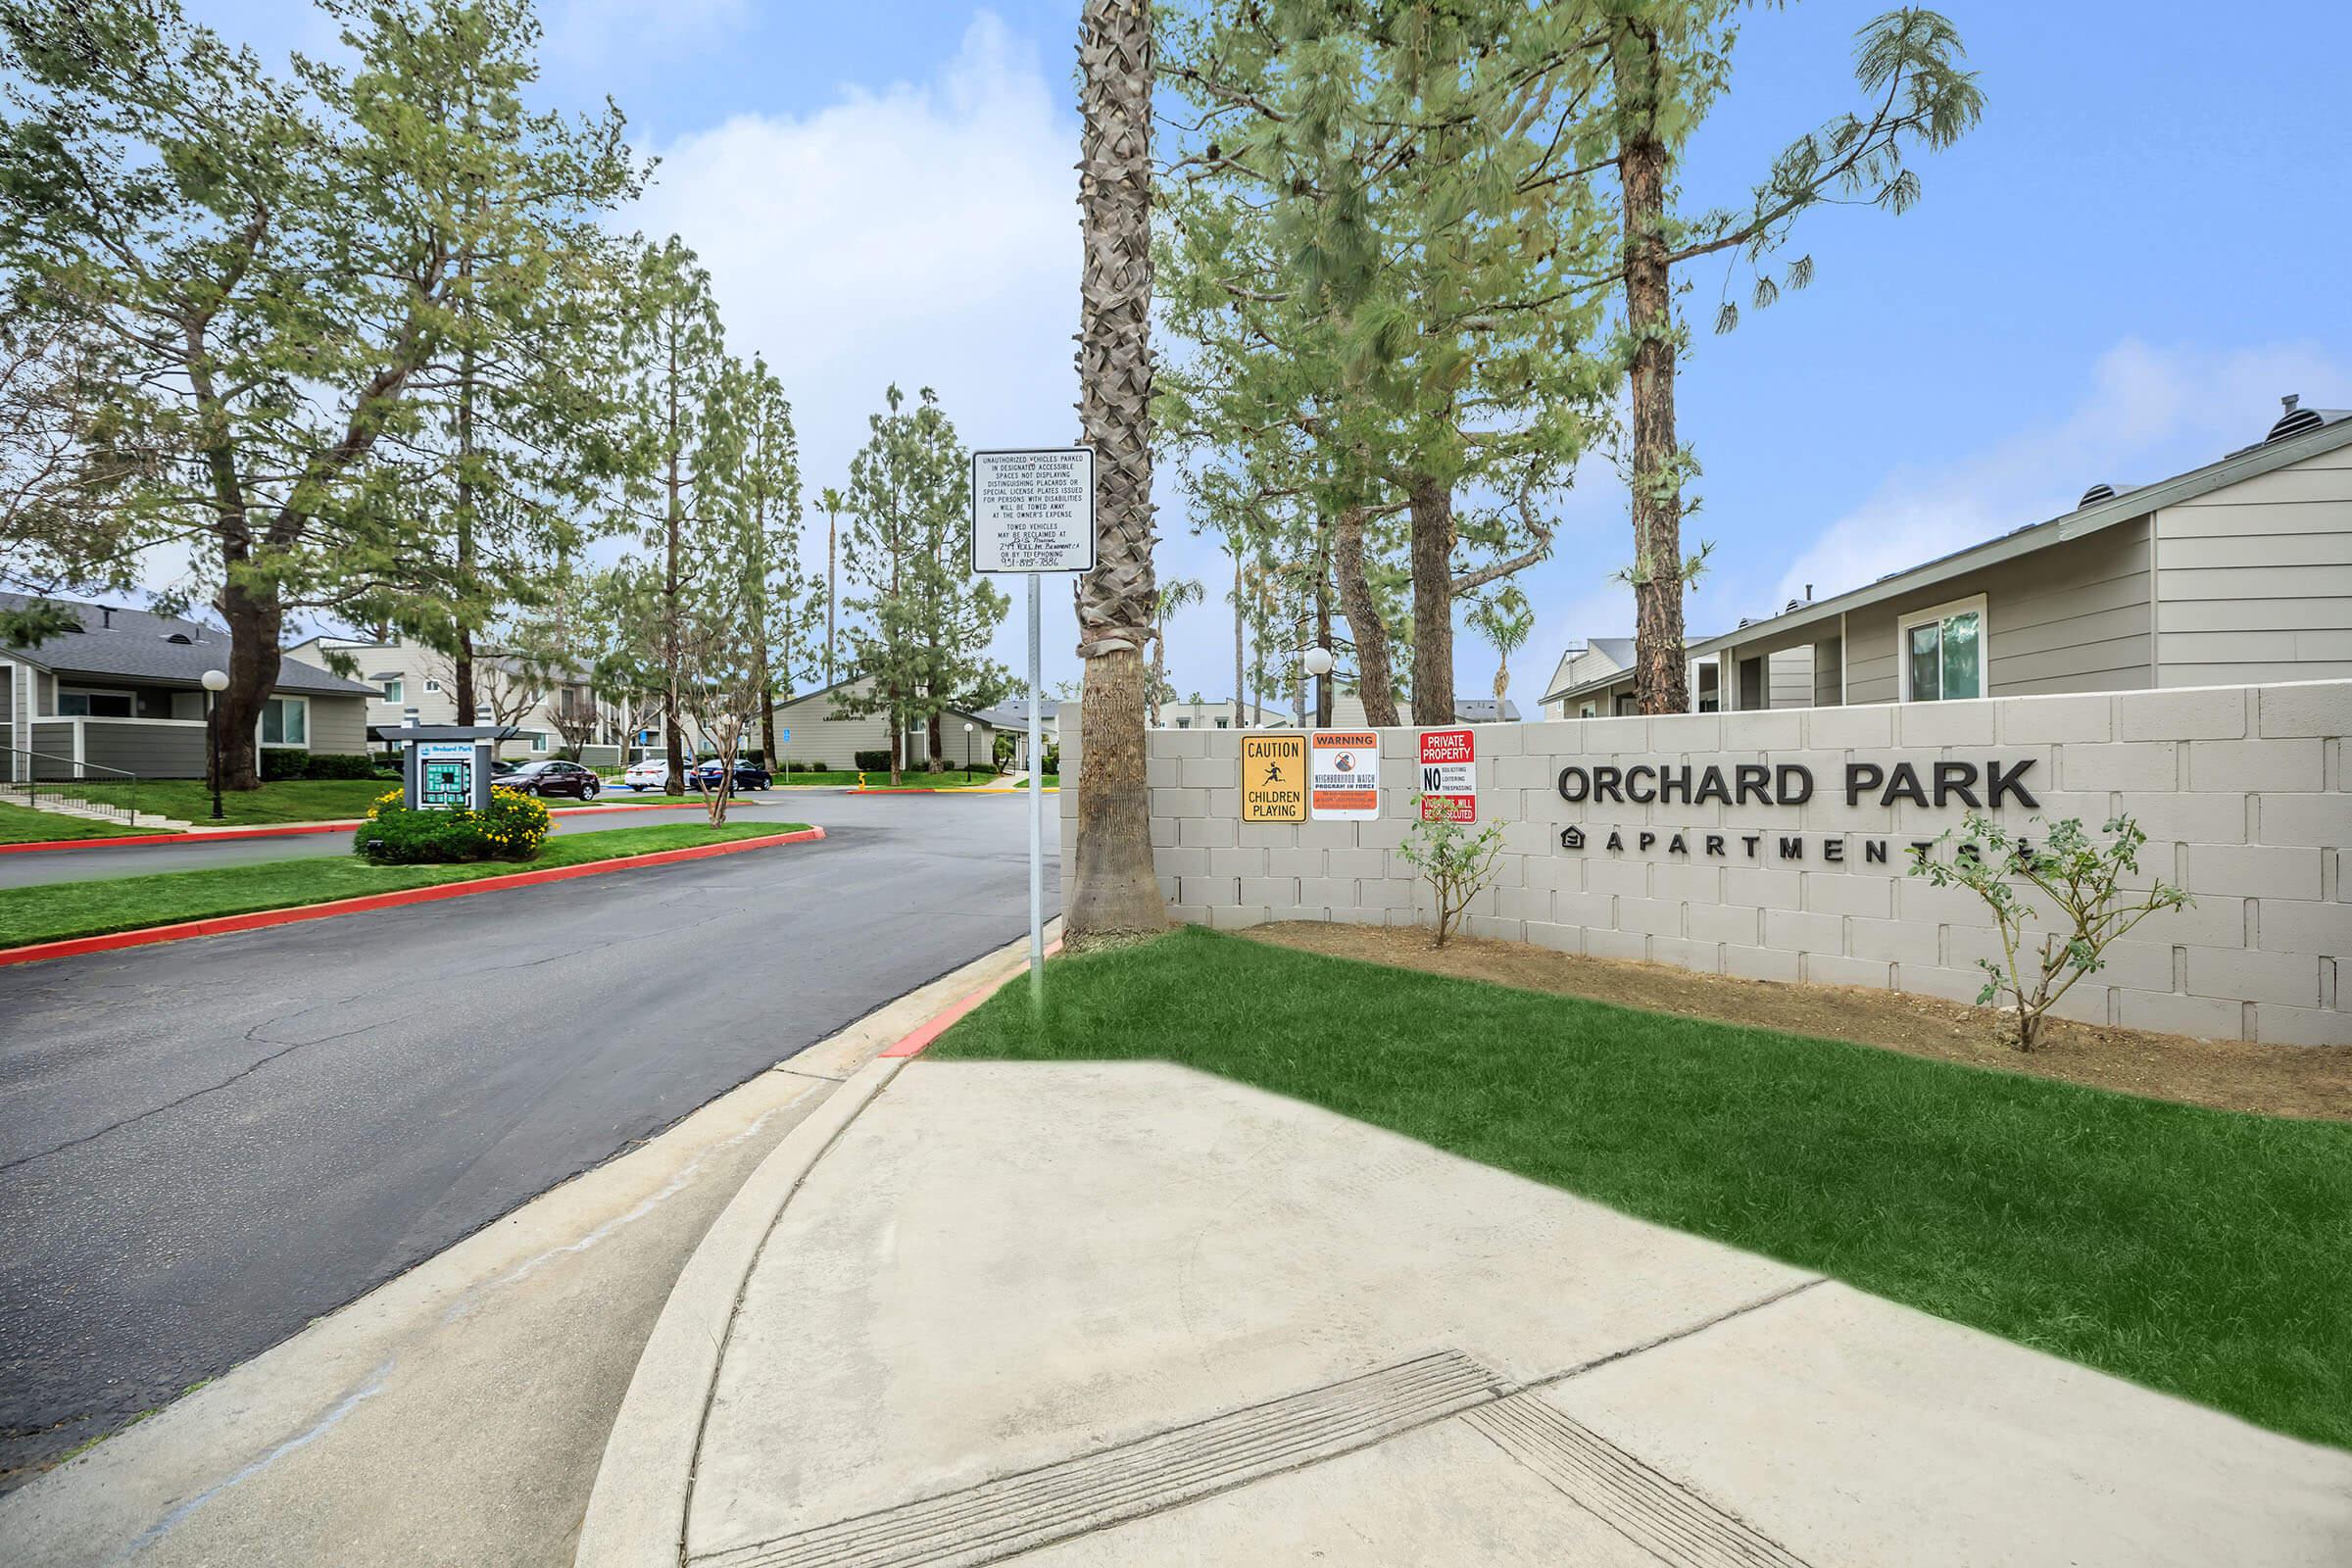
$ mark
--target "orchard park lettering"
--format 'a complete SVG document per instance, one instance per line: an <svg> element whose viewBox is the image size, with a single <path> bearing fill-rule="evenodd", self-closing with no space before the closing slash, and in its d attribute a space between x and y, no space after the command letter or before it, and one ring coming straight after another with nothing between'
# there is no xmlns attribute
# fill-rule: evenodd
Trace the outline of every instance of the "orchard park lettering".
<svg viewBox="0 0 2352 1568"><path fill-rule="evenodd" d="M1574 804L1799 806L1815 798L1814 769L1802 764L1739 763L1732 766L1636 763L1564 766L1556 783L1562 799ZM2035 760L2007 762L1994 759L1984 762L1941 760L1927 764L1858 761L1845 764L1839 786L1846 806L1912 804L1923 808L2037 808L2039 803L2024 780ZM1598 847L1612 852L1664 850L1670 856L1802 862L1810 858L1826 865L1849 864L1849 837L1857 839L1862 863L1888 863L1888 839L1838 834L1610 828ZM1591 842L1583 825L1569 825L1559 834L1562 849L1583 850ZM1905 845L1914 856L1927 853L1933 842L1915 839Z"/></svg>
<svg viewBox="0 0 2352 1568"><path fill-rule="evenodd" d="M1740 763L1733 766L1637 763L1630 765L1570 765L1561 769L1556 786L1563 800L1576 803L1795 806L1814 798L1814 770L1803 764ZM1890 806L1903 801L1924 807L1965 806L1972 808L1996 809L2008 801L2030 810L2039 804L2023 781L2035 760L2030 758L2013 763L1941 760L1929 764L1926 775L1909 760L1887 766L1868 761L1846 763L1843 782L1845 805L1859 807L1867 796L1876 805Z"/></svg>

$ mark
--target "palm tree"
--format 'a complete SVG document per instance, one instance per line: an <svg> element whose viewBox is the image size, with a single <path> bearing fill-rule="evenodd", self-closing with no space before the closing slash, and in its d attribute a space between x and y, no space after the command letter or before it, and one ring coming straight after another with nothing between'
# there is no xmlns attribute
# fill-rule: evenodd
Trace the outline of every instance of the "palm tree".
<svg viewBox="0 0 2352 1568"><path fill-rule="evenodd" d="M826 592L825 684L829 687L835 684L838 516L847 507L846 499L838 488L828 487L820 493L819 504L828 515L828 536Z"/></svg>
<svg viewBox="0 0 2352 1568"><path fill-rule="evenodd" d="M1476 604L1467 616L1468 625L1497 650L1498 663L1494 682L1496 720L1502 719L1509 676L1508 662L1511 655L1525 645L1533 630L1534 612L1523 593L1516 586L1508 586Z"/></svg>
<svg viewBox="0 0 2352 1568"><path fill-rule="evenodd" d="M1187 605L1202 603L1205 589L1197 578L1179 578L1161 585L1157 594L1152 634L1153 648L1152 664L1148 690L1148 723L1156 728L1160 721L1161 693L1168 688L1165 679L1165 626L1169 617Z"/></svg>
<svg viewBox="0 0 2352 1568"><path fill-rule="evenodd" d="M1151 247L1152 35L1150 0L1083 0L1078 38L1082 114L1080 194L1083 257L1079 360L1081 430L1097 454L1097 567L1078 581L1077 612L1084 679L1073 877L1065 906L1065 930L1074 939L1164 930L1168 919L1153 868L1146 772L1144 645L1152 634L1154 609L1150 403L1153 386L1149 322L1152 278Z"/></svg>

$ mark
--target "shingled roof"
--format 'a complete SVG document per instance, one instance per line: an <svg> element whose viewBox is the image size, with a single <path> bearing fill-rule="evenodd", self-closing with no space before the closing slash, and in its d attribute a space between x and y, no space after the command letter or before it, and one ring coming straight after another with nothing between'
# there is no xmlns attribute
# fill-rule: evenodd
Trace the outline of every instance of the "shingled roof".
<svg viewBox="0 0 2352 1568"><path fill-rule="evenodd" d="M75 613L82 630L63 633L24 649L0 649L0 659L18 657L61 674L127 680L149 685L198 687L206 670L226 667L229 640L226 630L199 621L130 609L53 600ZM369 695L376 689L291 658L282 659L276 690L326 695ZM19 611L35 602L23 595L0 594L0 607Z"/></svg>

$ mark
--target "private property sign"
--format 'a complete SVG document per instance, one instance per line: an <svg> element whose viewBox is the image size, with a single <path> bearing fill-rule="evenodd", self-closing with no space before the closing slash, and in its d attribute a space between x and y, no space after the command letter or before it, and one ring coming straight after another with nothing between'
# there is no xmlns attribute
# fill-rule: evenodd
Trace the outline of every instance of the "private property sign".
<svg viewBox="0 0 2352 1568"><path fill-rule="evenodd" d="M1419 787L1422 794L1421 815L1423 820L1438 820L1440 801L1451 802L1451 819L1465 823L1476 822L1476 799L1474 731L1468 727L1423 732L1419 738Z"/></svg>
<svg viewBox="0 0 2352 1568"><path fill-rule="evenodd" d="M1372 731L1313 731L1310 743L1310 811L1315 820L1372 820L1379 815L1378 762L1379 736Z"/></svg>
<svg viewBox="0 0 2352 1568"><path fill-rule="evenodd" d="M976 573L1083 572L1093 570L1096 561L1095 493L1095 452L1089 447L979 451L972 452L972 570Z"/></svg>
<svg viewBox="0 0 2352 1568"><path fill-rule="evenodd" d="M1304 735L1246 733L1241 737L1241 821L1295 823L1307 820L1307 747Z"/></svg>

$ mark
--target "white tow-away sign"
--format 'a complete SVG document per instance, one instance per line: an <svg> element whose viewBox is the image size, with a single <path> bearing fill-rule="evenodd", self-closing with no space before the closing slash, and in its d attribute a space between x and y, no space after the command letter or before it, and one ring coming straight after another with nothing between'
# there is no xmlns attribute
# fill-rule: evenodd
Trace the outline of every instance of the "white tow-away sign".
<svg viewBox="0 0 2352 1568"><path fill-rule="evenodd" d="M1085 572L1096 564L1095 452L1091 447L976 451L972 453L972 569L977 573Z"/></svg>

